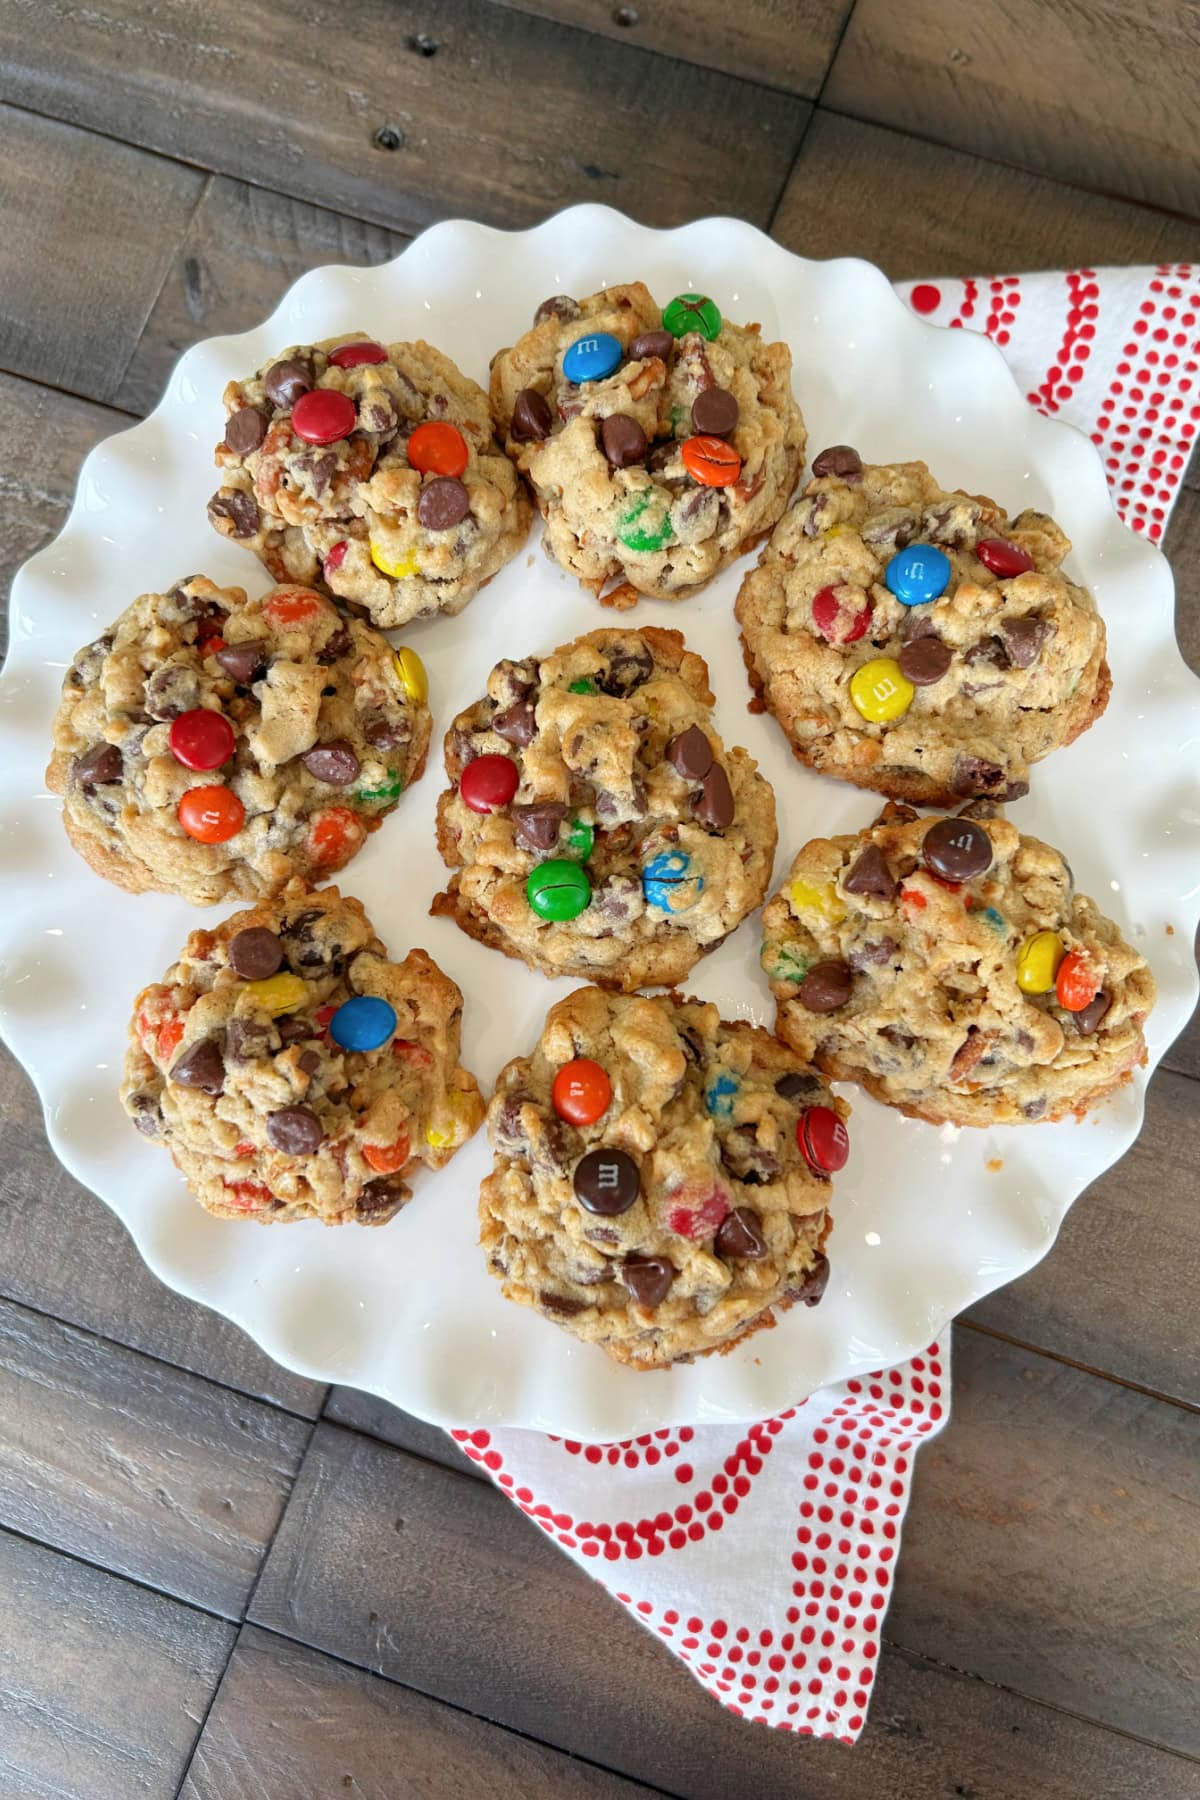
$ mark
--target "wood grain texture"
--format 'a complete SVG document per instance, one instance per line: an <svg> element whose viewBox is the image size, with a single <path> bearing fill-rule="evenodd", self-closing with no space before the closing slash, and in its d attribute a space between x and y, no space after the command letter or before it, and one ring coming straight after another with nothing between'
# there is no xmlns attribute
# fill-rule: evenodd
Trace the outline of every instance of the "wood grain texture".
<svg viewBox="0 0 1200 1800"><path fill-rule="evenodd" d="M934 275L949 276L1194 259L1200 252L1200 232L1195 225L1121 200L1103 197L891 130L819 109L814 115L770 230L786 247L813 258L858 255L878 263L895 280ZM908 18L908 8L896 7L897 21Z"/></svg>
<svg viewBox="0 0 1200 1800"><path fill-rule="evenodd" d="M683 63L669 70L652 54L480 0L437 0L434 58L409 47L409 38L428 21L384 0L356 0L350 29L320 0L295 0L283 31L275 9L238 0L212 0L198 16L190 0L105 0L84 10L69 0L11 0L0 12L0 55L8 98L36 111L126 137L155 150L405 232L447 215L466 214L507 226L525 225L571 202L600 200L660 226L707 212L730 212L766 224L811 110L805 101Z"/></svg>
<svg viewBox="0 0 1200 1800"><path fill-rule="evenodd" d="M206 1708L236 1635L232 1626L5 1533L0 1533L0 1793L4 1800L166 1800L177 1791Z"/></svg>
<svg viewBox="0 0 1200 1800"><path fill-rule="evenodd" d="M250 1626L240 1635L179 1795L181 1800L330 1800L345 1793L355 1800L453 1800L526 1800L539 1794L569 1800L635 1800L649 1791L484 1721Z"/></svg>
<svg viewBox="0 0 1200 1800"><path fill-rule="evenodd" d="M1179 497L1164 542L1164 550L1173 568L1176 591L1176 633L1182 653L1194 672L1200 673L1200 496L1191 485L1186 485ZM1167 1067L1196 1078L1200 1077L1200 1011L1199 1007L1164 1059ZM1200 455L1194 455L1188 472L1191 482L1200 482Z"/></svg>
<svg viewBox="0 0 1200 1800"><path fill-rule="evenodd" d="M117 1217L63 1170L47 1144L39 1105L28 1079L5 1048L0 1049L0 1294L242 1392L268 1400L312 1419L320 1410L325 1388L279 1367L235 1326L207 1309L172 1292L148 1270ZM4 429L3 387L0 383L0 432Z"/></svg>
<svg viewBox="0 0 1200 1800"><path fill-rule="evenodd" d="M710 67L809 98L816 97L830 64L854 0L741 0L732 8L723 0L562 0L503 0L521 10L661 53L664 57ZM422 54L437 54L437 24L431 12L430 30L418 34Z"/></svg>
<svg viewBox="0 0 1200 1800"><path fill-rule="evenodd" d="M0 1524L215 1612L239 1617L284 1504L310 1432L306 1422L4 1301L0 1305Z"/></svg>
<svg viewBox="0 0 1200 1800"><path fill-rule="evenodd" d="M920 1514L931 1521L887 1631L916 1663L889 1653L871 1727L852 1758L834 1746L806 1745L802 1764L785 1734L747 1730L713 1703L679 1664L489 1486L329 1425L319 1426L251 1605L253 1621L666 1789L699 1798L751 1791L885 1798L974 1791L994 1797L1106 1792L1188 1791L1196 1771L1083 1722L948 1675L922 1654L920 1638L962 1651L958 1664L985 1674L1002 1663L1017 1690L1036 1682L1070 1694L1073 1710L1096 1719L1141 1708L1139 1732L1188 1730L1185 1564L1193 1527L1176 1487L1190 1473L1174 1432L1186 1414L1044 1361L962 1334L967 1408L980 1415L974 1426L951 1426L936 1466L919 1459ZM1091 1442L1080 1468L1089 1485L1073 1489L1072 1430ZM1061 1527L1044 1502L1053 1488L1065 1515ZM1060 1406L1075 1417L1059 1449ZM1078 1384L1065 1394L1044 1392L1065 1375ZM1132 1528L1154 1518L1148 1545ZM1167 1490L1148 1512L1152 1481ZM1003 1645L989 1622L1003 1619ZM1133 1485L1122 1501L1116 1479Z"/></svg>
<svg viewBox="0 0 1200 1800"><path fill-rule="evenodd" d="M374 265L397 255L409 240L404 236L247 183L216 177L209 184L178 249L116 395L117 404L142 414L154 406L180 353L201 338L247 330L271 312L288 286L307 270L327 263Z"/></svg>
<svg viewBox="0 0 1200 1800"><path fill-rule="evenodd" d="M1067 179L1097 191L1117 193L1200 218L1200 168L1194 152L1200 127L1200 14L1175 0L906 0L858 0L830 72L822 100L834 109Z"/></svg>
<svg viewBox="0 0 1200 1800"><path fill-rule="evenodd" d="M0 191L0 367L104 402L112 399L205 182L201 172L8 106L0 106L0 125L5 151L4 181Z"/></svg>
<svg viewBox="0 0 1200 1800"><path fill-rule="evenodd" d="M350 1387L334 1386L329 1389L322 1416L423 1458L487 1483L487 1473L464 1455L446 1431L410 1415L377 1396Z"/></svg>

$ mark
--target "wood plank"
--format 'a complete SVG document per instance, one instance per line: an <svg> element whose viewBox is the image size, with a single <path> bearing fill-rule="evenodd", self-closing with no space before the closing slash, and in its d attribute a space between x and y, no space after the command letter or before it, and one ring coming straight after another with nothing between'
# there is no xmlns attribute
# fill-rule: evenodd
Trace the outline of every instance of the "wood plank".
<svg viewBox="0 0 1200 1800"><path fill-rule="evenodd" d="M1176 631L1181 650L1192 670L1200 674L1200 494L1187 486L1177 501L1164 542L1164 549L1174 572L1176 588ZM1199 1008L1166 1056L1166 1067L1200 1078L1200 1012ZM1194 456L1190 468L1192 478L1200 481L1200 457Z"/></svg>
<svg viewBox="0 0 1200 1800"><path fill-rule="evenodd" d="M5 163L0 205L0 367L104 402L112 399L205 182L201 172L5 105L0 107Z"/></svg>
<svg viewBox="0 0 1200 1800"><path fill-rule="evenodd" d="M176 253L115 399L118 404L140 414L155 405L178 354L203 337L247 330L272 311L287 287L309 269L327 263L374 265L397 255L409 240L404 236L262 188L217 176L210 182Z"/></svg>
<svg viewBox="0 0 1200 1800"><path fill-rule="evenodd" d="M969 151L1065 178L1099 192L1117 193L1196 217L1200 216L1200 169L1194 152L1200 129L1200 15L1173 0L914 0L897 7L888 0L858 0L822 97L835 110L895 126Z"/></svg>
<svg viewBox="0 0 1200 1800"><path fill-rule="evenodd" d="M1188 1600L1180 1581L1195 1527L1178 1492L1188 1473L1178 1410L964 1332L958 1421L918 1462L921 1493L913 1516L931 1522L901 1561L904 1601L888 1620L888 1637L920 1664L884 1657L890 1687L864 1743L877 1747L876 1763L820 1745L806 1748L802 1777L824 1796L954 1793L956 1781L990 1795L1114 1791L1154 1793L1154 1780L1180 1784L1179 1765L1061 1713L1047 1715L1014 1692L1001 1696L930 1666L930 1652L986 1679L1001 1666L1017 1692L1057 1700L1087 1720L1122 1722L1139 1735L1190 1735ZM784 1733L748 1731L716 1706L682 1668L493 1489L364 1437L319 1426L251 1604L254 1622L676 1793L799 1792L795 1749ZM1060 1786L1036 1785L1060 1752ZM1004 1619L1004 1644L979 1621ZM1099 1775L1128 1754L1127 1774ZM894 1712L906 1720L892 1743L888 1721ZM1078 1789L1061 1783L1076 1756Z"/></svg>
<svg viewBox="0 0 1200 1800"><path fill-rule="evenodd" d="M611 0L503 0L521 10L660 52L666 57L725 71L809 98L816 97L830 64L854 0L743 0L733 9L719 0L641 0L636 4L613 4ZM415 34L423 56L438 53L436 23L430 31Z"/></svg>
<svg viewBox="0 0 1200 1800"><path fill-rule="evenodd" d="M305 1422L15 1305L0 1301L0 1525L219 1613L239 1618L305 1449L310 1429Z"/></svg>
<svg viewBox="0 0 1200 1800"><path fill-rule="evenodd" d="M28 1079L5 1048L0 1047L0 1214L4 1222L4 1253L0 1260L0 1294L227 1386L313 1419L320 1410L325 1388L279 1367L236 1327L207 1309L170 1291L147 1269L117 1217L61 1168L46 1141L40 1106ZM0 404L0 430L6 413Z"/></svg>
<svg viewBox="0 0 1200 1800"><path fill-rule="evenodd" d="M164 1800L175 1793L235 1636L234 1627L8 1534L0 1533L0 1791L10 1800Z"/></svg>
<svg viewBox="0 0 1200 1800"><path fill-rule="evenodd" d="M815 113L770 229L788 247L811 257L861 256L880 264L893 280L935 275L949 276L1193 259L1197 253L1196 226L1125 201L1089 194L1049 179L820 109ZM910 9L903 6L894 15L909 30Z"/></svg>
<svg viewBox="0 0 1200 1800"><path fill-rule="evenodd" d="M347 1666L267 1632L247 1626L240 1635L179 1795L181 1800L260 1800L271 1794L291 1800L329 1800L345 1791L364 1800L406 1800L426 1796L452 1800L487 1794L490 1800L528 1800L531 1795L552 1795L561 1800L636 1800L650 1790L365 1672Z"/></svg>
<svg viewBox="0 0 1200 1800"><path fill-rule="evenodd" d="M464 1455L446 1431L406 1413L377 1396L350 1387L334 1386L329 1389L322 1416L413 1454L487 1483L487 1473Z"/></svg>
<svg viewBox="0 0 1200 1800"><path fill-rule="evenodd" d="M302 0L288 8L286 31L272 8L211 0L200 23L185 0L105 0L83 9L70 0L41 0L33 30L27 6L0 10L0 53L8 99L41 113L134 139L145 147L406 232L456 212L510 227L529 223L570 202L599 199L658 226L680 222L697 212L732 212L766 224L810 113L808 103L725 75L680 64L665 71L662 58L628 43L597 38L481 0L439 0L433 29L440 47L433 58L409 47L414 15L383 0L356 0L349 28L318 0Z"/></svg>

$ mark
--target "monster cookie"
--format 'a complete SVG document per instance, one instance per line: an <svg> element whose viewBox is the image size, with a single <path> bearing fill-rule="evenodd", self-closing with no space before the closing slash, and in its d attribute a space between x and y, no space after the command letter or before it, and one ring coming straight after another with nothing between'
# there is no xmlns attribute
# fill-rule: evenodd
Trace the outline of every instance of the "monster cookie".
<svg viewBox="0 0 1200 1800"><path fill-rule="evenodd" d="M764 344L758 326L737 326L723 319L713 300L693 293L676 297L661 313L643 284L606 289L579 302L561 295L539 306L532 329L492 363L492 410L509 453L530 481L547 525L543 541L547 554L599 594L611 582L619 583L606 597L611 605L631 606L639 593L674 600L695 591L770 530L785 506L803 462L804 422L791 393L791 356L784 343Z"/></svg>
<svg viewBox="0 0 1200 1800"><path fill-rule="evenodd" d="M500 661L489 676L487 695L456 718L446 738L446 767L453 785L438 801L438 842L443 858L456 872L432 910L452 917L470 935L551 975L571 975L622 988L676 983L762 901L769 880L776 838L773 794L745 749L725 750L712 725L706 666L675 631L598 630L544 658Z"/></svg>
<svg viewBox="0 0 1200 1800"><path fill-rule="evenodd" d="M411 1197L406 1179L420 1163L440 1169L475 1131L485 1111L473 1076L459 1064L462 994L423 950L412 950L402 963L392 963L357 900L295 881L277 898L234 916L214 931L195 930L164 980L144 989L135 1003L120 1098L140 1133L167 1149L202 1205L220 1217L252 1217L262 1222L386 1223Z"/></svg>
<svg viewBox="0 0 1200 1800"><path fill-rule="evenodd" d="M777 1029L791 1048L835 1079L855 1079L879 1100L934 1123L985 1126L1079 1115L1147 1059L1142 1028L1156 993L1149 968L1090 899L1075 892L1071 869L1060 853L1019 831L984 802L973 802L959 817L920 818L908 807L889 805L874 826L858 835L810 841L799 854L786 883L765 909L762 960L777 1001Z"/></svg>
<svg viewBox="0 0 1200 1800"><path fill-rule="evenodd" d="M423 665L408 648L394 653L382 635L307 588L279 587L254 600L198 576L134 601L108 632L79 653L65 678L46 781L64 800L64 823L73 844L99 873L129 891L168 890L198 904L271 895L297 874L321 879L347 863L423 769L431 727Z"/></svg>
<svg viewBox="0 0 1200 1800"><path fill-rule="evenodd" d="M552 1007L534 1056L515 1059L502 1071L487 1117L496 1162L480 1193L481 1243L507 1294L635 1368L660 1367L728 1346L751 1329L774 1322L770 1309L800 1300L815 1306L829 1277L823 1249L830 1227L831 1174L845 1166L848 1107L773 1037L750 1024L722 1022L715 1007L675 995L616 997L588 986Z"/></svg>
<svg viewBox="0 0 1200 1800"><path fill-rule="evenodd" d="M439 612L456 614L521 546L532 512L517 476L492 435L486 395L443 354L424 342L382 344L354 335L289 349L247 380L229 382L223 395L227 418L224 438L215 453L222 484L208 506L214 528L252 549L277 580L322 583L335 595L358 604L384 629Z"/></svg>
<svg viewBox="0 0 1200 1800"><path fill-rule="evenodd" d="M914 803L949 806L972 794L1007 800L1028 792L1029 765L1077 737L1104 711L1109 691L1104 626L1090 595L1061 572L1070 544L1057 525L1043 514L1026 510L1011 522L992 500L940 489L923 463L868 466L846 445L820 453L803 496L785 516L740 589L736 608L751 683L781 724L797 757L819 771Z"/></svg>

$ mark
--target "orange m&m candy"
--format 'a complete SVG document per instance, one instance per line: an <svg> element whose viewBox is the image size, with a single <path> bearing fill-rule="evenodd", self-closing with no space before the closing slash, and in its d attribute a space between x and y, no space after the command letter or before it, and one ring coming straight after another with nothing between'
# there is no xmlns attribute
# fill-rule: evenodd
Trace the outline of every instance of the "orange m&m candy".
<svg viewBox="0 0 1200 1800"><path fill-rule="evenodd" d="M279 588L266 602L264 610L270 620L278 626L285 627L302 623L314 617L324 605L323 600L310 590L296 587Z"/></svg>
<svg viewBox="0 0 1200 1800"><path fill-rule="evenodd" d="M193 787L185 792L178 805L177 816L184 831L196 841L207 844L223 843L238 834L244 824L245 812L242 802L229 788L219 785Z"/></svg>
<svg viewBox="0 0 1200 1800"><path fill-rule="evenodd" d="M680 455L689 474L702 485L717 487L734 485L740 476L742 465L740 455L724 440L712 435L699 435L685 440L681 446Z"/></svg>
<svg viewBox="0 0 1200 1800"><path fill-rule="evenodd" d="M1086 957L1080 951L1071 951L1064 958L1059 966L1056 978L1056 997L1063 1008L1073 1013L1082 1012L1095 998L1101 987L1100 977Z"/></svg>
<svg viewBox="0 0 1200 1800"><path fill-rule="evenodd" d="M552 1102L557 1113L568 1123L581 1127L593 1124L607 1111L612 1095L611 1081L603 1067L592 1059L577 1057L558 1070L552 1086Z"/></svg>
<svg viewBox="0 0 1200 1800"><path fill-rule="evenodd" d="M323 864L338 867L348 860L360 844L364 835L362 824L354 812L345 807L332 807L314 816L309 833L309 849L316 861Z"/></svg>
<svg viewBox="0 0 1200 1800"><path fill-rule="evenodd" d="M364 1144L362 1153L365 1161L377 1174L391 1174L397 1172L404 1167L410 1157L410 1141L407 1134L403 1134L391 1145Z"/></svg>
<svg viewBox="0 0 1200 1800"><path fill-rule="evenodd" d="M457 428L446 422L433 421L422 424L412 432L407 445L408 464L419 472L454 478L460 477L466 469L469 455L468 447L464 438Z"/></svg>

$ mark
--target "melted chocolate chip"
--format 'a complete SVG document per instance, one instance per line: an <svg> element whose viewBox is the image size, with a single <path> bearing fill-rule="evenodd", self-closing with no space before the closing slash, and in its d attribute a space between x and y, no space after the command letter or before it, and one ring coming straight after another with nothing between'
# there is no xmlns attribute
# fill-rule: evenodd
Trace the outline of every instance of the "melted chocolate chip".
<svg viewBox="0 0 1200 1800"><path fill-rule="evenodd" d="M663 329L649 331L638 336L629 347L628 354L629 359L635 361L656 358L665 362L669 358L675 341L671 332Z"/></svg>
<svg viewBox="0 0 1200 1800"><path fill-rule="evenodd" d="M786 1296L789 1300L812 1306L818 1304L826 1289L830 1274L830 1266L827 1258L822 1254L818 1254L812 1268L800 1283L788 1288Z"/></svg>
<svg viewBox="0 0 1200 1800"><path fill-rule="evenodd" d="M301 758L306 769L315 779L333 786L344 787L354 781L360 772L360 761L351 746L345 740L336 740L311 747Z"/></svg>
<svg viewBox="0 0 1200 1800"><path fill-rule="evenodd" d="M248 981L265 979L276 973L283 964L283 946L278 936L267 928L251 927L238 932L229 943L228 959L236 974Z"/></svg>
<svg viewBox="0 0 1200 1800"><path fill-rule="evenodd" d="M1047 622L1032 615L1023 615L1000 620L999 630L1012 666L1026 668L1037 662L1049 634L1050 627Z"/></svg>
<svg viewBox="0 0 1200 1800"><path fill-rule="evenodd" d="M260 445L266 433L267 423L261 412L251 407L244 407L234 412L226 422L225 435L225 444L235 455L246 456Z"/></svg>
<svg viewBox="0 0 1200 1800"><path fill-rule="evenodd" d="M178 1058L169 1071L169 1079L177 1085L205 1092L210 1095L221 1094L224 1083L224 1062L221 1051L214 1039L206 1038L195 1043Z"/></svg>
<svg viewBox="0 0 1200 1800"><path fill-rule="evenodd" d="M569 812L565 804L555 802L538 802L511 807L510 814L513 821L515 841L523 848L536 855L545 855L557 845L561 827Z"/></svg>
<svg viewBox="0 0 1200 1800"><path fill-rule="evenodd" d="M348 628L343 625L336 628L317 656L318 663L323 666L329 666L347 655L352 647L352 639Z"/></svg>
<svg viewBox="0 0 1200 1800"><path fill-rule="evenodd" d="M1113 996L1102 989L1085 1007L1073 1015L1077 1033L1088 1037L1094 1033L1107 1015L1113 1003Z"/></svg>
<svg viewBox="0 0 1200 1800"><path fill-rule="evenodd" d="M658 1307L666 1296L672 1284L676 1271L668 1259L657 1257L629 1256L624 1260L620 1273L621 1280L636 1303L650 1309Z"/></svg>
<svg viewBox="0 0 1200 1800"><path fill-rule="evenodd" d="M615 650L611 653L607 670L596 674L597 686L605 693L613 697L626 698L646 681L653 672L654 664L651 652L639 639L628 647Z"/></svg>
<svg viewBox="0 0 1200 1800"><path fill-rule="evenodd" d="M851 446L840 444L826 448L815 457L812 466L812 474L816 477L836 476L848 482L856 482L862 478L863 466L860 456Z"/></svg>
<svg viewBox="0 0 1200 1800"><path fill-rule="evenodd" d="M266 1056L269 1052L271 1036L271 1027L265 1020L257 1018L234 1018L229 1022L226 1033L226 1054L230 1059L240 1061L253 1061ZM282 1026L295 1022L289 1018L277 1022L282 1036Z"/></svg>
<svg viewBox="0 0 1200 1800"><path fill-rule="evenodd" d="M74 761L71 772L73 781L89 795L96 786L118 782L122 777L123 764L121 752L116 746L108 743L102 743L95 746Z"/></svg>
<svg viewBox="0 0 1200 1800"><path fill-rule="evenodd" d="M559 294L551 297L540 303L534 315L533 323L535 327L550 317L554 317L564 322L570 322L580 317L582 310L578 302L572 296Z"/></svg>
<svg viewBox="0 0 1200 1800"><path fill-rule="evenodd" d="M897 892L898 884L890 869L882 850L876 844L868 844L863 849L846 875L842 884L845 891L851 895L876 897L885 900L891 900Z"/></svg>
<svg viewBox="0 0 1200 1800"><path fill-rule="evenodd" d="M714 1238L714 1249L719 1256L728 1259L758 1260L767 1253L767 1245L760 1226L758 1215L750 1208L741 1207L732 1209L722 1223Z"/></svg>
<svg viewBox="0 0 1200 1800"><path fill-rule="evenodd" d="M393 1212L402 1207L408 1197L402 1183L386 1177L379 1177L365 1184L355 1202L356 1213L361 1217L373 1217L384 1212Z"/></svg>
<svg viewBox="0 0 1200 1800"><path fill-rule="evenodd" d="M1005 797L1008 786L1017 784L1007 784L1005 772L999 765L973 755L963 754L956 759L951 784L955 793L965 795L979 793L988 794L999 799ZM1021 793L1029 791L1026 785L1020 788Z"/></svg>
<svg viewBox="0 0 1200 1800"><path fill-rule="evenodd" d="M888 936L879 940L871 940L855 946L848 951L847 958L851 968L858 971L871 967L885 967L895 955L898 947L895 941Z"/></svg>
<svg viewBox="0 0 1200 1800"><path fill-rule="evenodd" d="M692 724L671 739L666 748L666 758L679 775L690 781L702 781L712 767L714 759L712 747L705 733L698 725Z"/></svg>
<svg viewBox="0 0 1200 1800"><path fill-rule="evenodd" d="M694 798L692 810L697 821L711 830L723 831L732 823L735 812L734 796L725 770L721 764L714 762L704 778L700 793Z"/></svg>
<svg viewBox="0 0 1200 1800"><path fill-rule="evenodd" d="M775 1084L776 1091L782 1098L791 1101L809 1097L820 1090L821 1084L815 1076L797 1071L791 1071L778 1078Z"/></svg>
<svg viewBox="0 0 1200 1800"><path fill-rule="evenodd" d="M903 676L915 687L932 686L941 681L948 672L953 660L953 648L935 634L929 633L916 637L902 646L897 660Z"/></svg>
<svg viewBox="0 0 1200 1800"><path fill-rule="evenodd" d="M278 361L269 367L263 378L265 392L276 408L289 412L301 396L309 391L313 384L314 376L313 365L308 358L297 357Z"/></svg>
<svg viewBox="0 0 1200 1800"><path fill-rule="evenodd" d="M518 442L542 441L550 436L553 428L553 414L547 399L537 389L525 388L519 393L515 402L510 426L512 438Z"/></svg>
<svg viewBox="0 0 1200 1800"><path fill-rule="evenodd" d="M411 728L407 719L402 718L394 720L380 717L369 721L364 728L365 739L375 748L390 749L402 747L411 740Z"/></svg>
<svg viewBox="0 0 1200 1800"><path fill-rule="evenodd" d="M730 436L738 424L739 408L735 396L727 389L715 386L700 393L693 402L691 410L691 422L695 433L726 438Z"/></svg>
<svg viewBox="0 0 1200 1800"><path fill-rule="evenodd" d="M612 467L623 468L635 464L645 457L648 447L646 434L637 420L628 414L613 414L603 420L600 429L601 445L607 461Z"/></svg>
<svg viewBox="0 0 1200 1800"><path fill-rule="evenodd" d="M809 1011L820 1014L830 1013L844 1006L852 995L853 973L848 964L839 959L827 959L813 965L797 988L797 1000Z"/></svg>
<svg viewBox="0 0 1200 1800"><path fill-rule="evenodd" d="M498 711L491 720L491 729L507 741L521 747L529 746L536 734L535 707L528 700L518 700L502 711Z"/></svg>
<svg viewBox="0 0 1200 1800"><path fill-rule="evenodd" d="M259 509L253 497L248 493L235 489L219 490L209 501L207 510L210 520L220 530L226 529L219 521L227 520L231 529L225 534L238 538L250 538L258 532L260 521Z"/></svg>
<svg viewBox="0 0 1200 1800"><path fill-rule="evenodd" d="M262 672L267 645L264 640L252 640L227 645L214 653L218 664L238 685L249 686Z"/></svg>
<svg viewBox="0 0 1200 1800"><path fill-rule="evenodd" d="M303 1107L287 1107L267 1114L267 1135L272 1145L283 1153L291 1155L309 1155L318 1150L324 1141L325 1133L318 1118L310 1109Z"/></svg>

